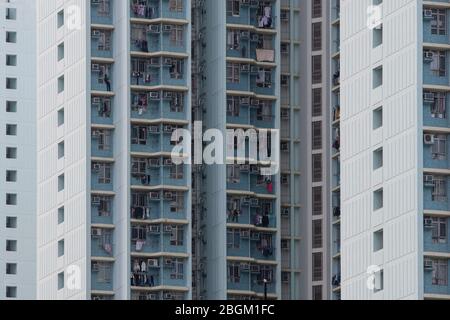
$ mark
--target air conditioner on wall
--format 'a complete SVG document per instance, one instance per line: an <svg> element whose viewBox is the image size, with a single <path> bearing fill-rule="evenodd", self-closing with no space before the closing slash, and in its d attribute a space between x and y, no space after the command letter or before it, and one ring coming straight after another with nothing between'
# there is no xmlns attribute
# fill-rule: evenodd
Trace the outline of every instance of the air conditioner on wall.
<svg viewBox="0 0 450 320"><path fill-rule="evenodd" d="M424 134L424 143L427 145L433 145L435 142L435 138L433 134Z"/></svg>

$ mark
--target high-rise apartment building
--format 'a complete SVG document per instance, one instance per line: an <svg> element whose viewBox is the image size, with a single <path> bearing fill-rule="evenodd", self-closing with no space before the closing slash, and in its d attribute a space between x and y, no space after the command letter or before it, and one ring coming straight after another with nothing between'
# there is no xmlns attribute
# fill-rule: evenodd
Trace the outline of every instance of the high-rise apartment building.
<svg viewBox="0 0 450 320"><path fill-rule="evenodd" d="M449 1L378 1L341 1L341 67L342 144L342 299L450 299L448 265L449 261L448 236L449 211L448 206L449 183L448 146L449 125L448 121L449 75Z"/></svg>
<svg viewBox="0 0 450 320"><path fill-rule="evenodd" d="M105 0L47 1L38 1L38 129L38 231L38 299L191 299L191 227L190 166L173 164L171 154L173 146L171 135L178 128L190 129L190 68L190 0L127 1Z"/></svg>
<svg viewBox="0 0 450 320"><path fill-rule="evenodd" d="M35 273L36 265L35 231L36 219L36 127L35 123L36 109L36 91L35 52L36 48L35 13L35 2L22 0L11 1L1 0L0 5L0 112L0 222L0 299L35 299L36 277Z"/></svg>

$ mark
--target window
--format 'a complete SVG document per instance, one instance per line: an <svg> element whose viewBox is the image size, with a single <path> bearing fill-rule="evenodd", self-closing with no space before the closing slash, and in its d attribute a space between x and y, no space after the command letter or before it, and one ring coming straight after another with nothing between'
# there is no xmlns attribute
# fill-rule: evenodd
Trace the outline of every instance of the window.
<svg viewBox="0 0 450 320"><path fill-rule="evenodd" d="M433 96L433 101L432 101L430 110L432 119L433 118L444 119L446 118L446 103L447 105L446 93L439 92L435 92L430 94L434 95Z"/></svg>
<svg viewBox="0 0 450 320"><path fill-rule="evenodd" d="M446 191L447 186L446 177L441 177L435 176L433 182L433 184L432 201L439 202L446 202L447 200L447 189Z"/></svg>
<svg viewBox="0 0 450 320"><path fill-rule="evenodd" d="M13 206L17 205L17 194L12 194L8 193L7 195L6 193L6 205Z"/></svg>
<svg viewBox="0 0 450 320"><path fill-rule="evenodd" d="M432 11L431 30L431 34L436 35L446 35L447 31L446 23L447 19L446 10L444 9L431 9Z"/></svg>
<svg viewBox="0 0 450 320"><path fill-rule="evenodd" d="M58 88L58 93L62 93L63 92L65 88L65 84L64 75L63 75L59 77L58 76L57 83Z"/></svg>
<svg viewBox="0 0 450 320"><path fill-rule="evenodd" d="M432 227L432 240L434 244L446 244L447 242L447 219L445 218L432 217L432 222L433 220Z"/></svg>
<svg viewBox="0 0 450 320"><path fill-rule="evenodd" d="M64 10L62 10L57 13L57 27L58 29L62 27L63 25L64 27Z"/></svg>
<svg viewBox="0 0 450 320"><path fill-rule="evenodd" d="M13 124L6 124L6 135L9 136L16 136L17 134L17 125Z"/></svg>
<svg viewBox="0 0 450 320"><path fill-rule="evenodd" d="M312 3L312 18L320 18L322 15L322 0L313 0Z"/></svg>
<svg viewBox="0 0 450 320"><path fill-rule="evenodd" d="M312 50L314 51L318 51L322 49L322 22L312 23Z"/></svg>
<svg viewBox="0 0 450 320"><path fill-rule="evenodd" d="M171 11L178 12L182 12L183 10L183 1L185 0L169 0L169 10Z"/></svg>
<svg viewBox="0 0 450 320"><path fill-rule="evenodd" d="M234 63L228 63L227 66L227 82L230 83L239 83L240 81L240 64Z"/></svg>
<svg viewBox="0 0 450 320"><path fill-rule="evenodd" d="M240 248L241 232L239 229L227 229L227 247L231 249L238 249Z"/></svg>
<svg viewBox="0 0 450 320"><path fill-rule="evenodd" d="M373 89L375 89L383 85L383 70L382 66L381 66L374 69L373 70Z"/></svg>
<svg viewBox="0 0 450 320"><path fill-rule="evenodd" d="M240 263L229 263L228 266L228 281L231 283L239 283L240 281Z"/></svg>
<svg viewBox="0 0 450 320"><path fill-rule="evenodd" d="M10 54L6 55L6 65L9 66L17 66L17 55L8 55Z"/></svg>
<svg viewBox="0 0 450 320"><path fill-rule="evenodd" d="M173 263L173 268L170 276L172 280L173 279L184 279L184 265L183 260L179 259L175 259Z"/></svg>
<svg viewBox="0 0 450 320"><path fill-rule="evenodd" d="M58 176L58 192L60 192L64 190L65 178L64 174Z"/></svg>
<svg viewBox="0 0 450 320"><path fill-rule="evenodd" d="M17 157L17 148L13 147L7 147L6 150L6 158L9 159L16 159Z"/></svg>
<svg viewBox="0 0 450 320"><path fill-rule="evenodd" d="M317 84L322 82L322 56L320 55L314 55L316 56L312 56L312 80L313 84Z"/></svg>
<svg viewBox="0 0 450 320"><path fill-rule="evenodd" d="M322 253L318 252L320 253L313 253L312 258L312 273L313 281L322 281L323 279L323 260Z"/></svg>
<svg viewBox="0 0 450 320"><path fill-rule="evenodd" d="M226 8L227 12L227 16L239 16L240 14L240 0L227 0L227 6Z"/></svg>
<svg viewBox="0 0 450 320"><path fill-rule="evenodd" d="M181 59L172 59L172 64L169 69L171 79L182 79L184 74L184 61Z"/></svg>
<svg viewBox="0 0 450 320"><path fill-rule="evenodd" d="M58 257L62 257L64 255L65 251L65 246L64 248L65 243L64 239L59 241L58 242L58 247L57 245L58 253L57 251Z"/></svg>
<svg viewBox="0 0 450 320"><path fill-rule="evenodd" d="M17 264L13 263L7 263L6 266L6 274L9 275L16 275L17 273Z"/></svg>
<svg viewBox="0 0 450 320"><path fill-rule="evenodd" d="M16 43L17 41L17 34L16 32L8 31L6 33L6 42L9 43Z"/></svg>
<svg viewBox="0 0 450 320"><path fill-rule="evenodd" d="M58 274L57 279L58 290L62 290L64 287L64 272L62 272Z"/></svg>
<svg viewBox="0 0 450 320"><path fill-rule="evenodd" d="M107 164L101 164L99 170L98 179L98 183L101 184L109 184L112 182L111 175L111 165Z"/></svg>
<svg viewBox="0 0 450 320"><path fill-rule="evenodd" d="M17 79L15 78L6 78L6 89L9 89L13 90L17 89Z"/></svg>
<svg viewBox="0 0 450 320"><path fill-rule="evenodd" d="M184 43L183 37L184 31L184 27L182 26L176 25L174 26L173 26L170 32L170 41L173 46L183 47Z"/></svg>
<svg viewBox="0 0 450 320"><path fill-rule="evenodd" d="M6 8L6 14L5 16L6 20L16 20L17 16L17 12L16 8Z"/></svg>
<svg viewBox="0 0 450 320"><path fill-rule="evenodd" d="M314 154L312 157L312 168L313 178L313 182L321 182L322 180L322 154Z"/></svg>
<svg viewBox="0 0 450 320"><path fill-rule="evenodd" d="M383 110L381 106L373 111L373 129L376 130L382 127L383 125Z"/></svg>
<svg viewBox="0 0 450 320"><path fill-rule="evenodd" d="M13 170L7 170L6 173L6 182L17 182L17 171Z"/></svg>
<svg viewBox="0 0 450 320"><path fill-rule="evenodd" d="M11 229L16 229L17 227L17 217L6 217L6 228Z"/></svg>
<svg viewBox="0 0 450 320"><path fill-rule="evenodd" d="M6 112L9 113L13 113L17 112L17 102L15 101L6 101Z"/></svg>
<svg viewBox="0 0 450 320"><path fill-rule="evenodd" d="M230 50L239 50L240 48L240 37L241 33L239 30L229 29L227 32L227 48Z"/></svg>
<svg viewBox="0 0 450 320"><path fill-rule="evenodd" d="M383 148L376 149L378 150L373 151L373 170L376 170L382 167L383 167Z"/></svg>
<svg viewBox="0 0 450 320"><path fill-rule="evenodd" d="M372 32L373 34L373 40L372 38L373 44L373 48L375 48L379 46L383 43L383 26L381 23L380 25L374 28Z"/></svg>
<svg viewBox="0 0 450 320"><path fill-rule="evenodd" d="M312 188L312 197L313 205L312 207L313 215L322 215L322 187L316 187Z"/></svg>
<svg viewBox="0 0 450 320"><path fill-rule="evenodd" d="M314 117L318 117L322 115L322 90L321 88L317 88L312 90L312 116Z"/></svg>
<svg viewBox="0 0 450 320"><path fill-rule="evenodd" d="M58 159L60 159L64 157L65 155L65 144L63 140L62 142L58 143Z"/></svg>
<svg viewBox="0 0 450 320"><path fill-rule="evenodd" d="M240 114L240 97L236 96L228 96L227 99L227 116L234 117L238 117Z"/></svg>
<svg viewBox="0 0 450 320"><path fill-rule="evenodd" d="M383 189L379 189L373 193L373 210L376 211L383 208Z"/></svg>
<svg viewBox="0 0 450 320"><path fill-rule="evenodd" d="M64 42L62 42L62 43L58 45L57 50L57 57L58 61L59 61L63 60L65 55L64 48Z"/></svg>
<svg viewBox="0 0 450 320"><path fill-rule="evenodd" d="M64 108L60 108L62 109L58 110L57 115L57 122L58 126L59 126L63 125L65 120L64 117Z"/></svg>
<svg viewBox="0 0 450 320"><path fill-rule="evenodd" d="M317 150L322 149L322 121L312 122L312 148L313 150Z"/></svg>
<svg viewBox="0 0 450 320"><path fill-rule="evenodd" d="M7 240L6 243L6 251L9 252L16 252L17 250L17 241L15 240Z"/></svg>
<svg viewBox="0 0 450 320"><path fill-rule="evenodd" d="M376 252L377 252L383 249L384 245L383 239L384 235L383 229L378 231L374 232L373 237L373 251Z"/></svg>
<svg viewBox="0 0 450 320"><path fill-rule="evenodd" d="M312 245L313 249L318 249L322 248L322 220L313 220L312 223Z"/></svg>
<svg viewBox="0 0 450 320"><path fill-rule="evenodd" d="M437 260L433 260L432 281L432 285L437 286L447 286L448 284L448 260L438 259Z"/></svg>
<svg viewBox="0 0 450 320"><path fill-rule="evenodd" d="M446 75L446 55L445 51L433 51L427 50L426 49L425 54L430 53L432 55L430 63L430 69L433 75L439 77L445 77Z"/></svg>
<svg viewBox="0 0 450 320"><path fill-rule="evenodd" d="M183 226L172 226L172 231L170 237L170 245L173 246L183 246L184 242L184 230Z"/></svg>
<svg viewBox="0 0 450 320"><path fill-rule="evenodd" d="M441 160L445 160L447 151L446 152L447 146L447 136L445 135L435 135L434 138L434 143L431 148L432 158L434 159Z"/></svg>
<svg viewBox="0 0 450 320"><path fill-rule="evenodd" d="M17 296L17 287L13 287L7 286L6 289L6 298L16 298Z"/></svg>
<svg viewBox="0 0 450 320"><path fill-rule="evenodd" d="M227 182L229 183L236 184L240 182L240 173L241 169L239 165L228 165L227 168Z"/></svg>
<svg viewBox="0 0 450 320"><path fill-rule="evenodd" d="M59 209L58 207L57 218L58 224L62 224L64 222L65 218L65 216L64 207L60 207Z"/></svg>
<svg viewBox="0 0 450 320"><path fill-rule="evenodd" d="M312 289L312 300L318 301L323 299L322 286L313 286Z"/></svg>

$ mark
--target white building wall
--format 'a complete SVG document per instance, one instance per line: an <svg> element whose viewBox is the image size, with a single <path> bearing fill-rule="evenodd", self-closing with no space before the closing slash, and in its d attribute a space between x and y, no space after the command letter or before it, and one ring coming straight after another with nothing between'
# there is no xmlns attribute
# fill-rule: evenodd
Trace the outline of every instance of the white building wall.
<svg viewBox="0 0 450 320"><path fill-rule="evenodd" d="M421 1L411 0L385 0L382 4L383 44L373 49L372 31L367 25L367 8L374 3L370 0L341 0L341 69L342 93L341 97L342 113L341 149L342 163L342 299L417 299L422 295L420 257L422 239L419 233L421 222L420 162L421 154L419 129L421 125L421 114L419 100L421 96L420 40L421 20ZM367 269L374 264L384 269L384 289L378 292L368 289L367 282L368 278ZM375 253L373 249L373 233L382 229L384 233L384 249ZM373 171L373 151L383 147L383 168ZM373 90L373 68L383 67L383 85ZM377 130L373 130L373 111L380 107L383 111L383 126ZM373 210L373 192L383 188L383 209Z"/></svg>
<svg viewBox="0 0 450 320"><path fill-rule="evenodd" d="M0 27L2 31L0 37L0 164L0 239L0 301L6 298L35 299L36 283L35 271L36 266L35 225L36 197L35 193L36 169L36 128L35 124L36 106L35 71L36 67L35 60L36 33L35 28L35 0L16 0L12 1L0 0ZM6 159L6 147L17 148L17 159ZM17 125L17 134L13 136L6 136L6 124ZM6 89L6 78L17 78L17 89ZM6 205L6 194L17 194L17 205ZM6 43L6 35L9 31L17 33L17 43ZM18 172L16 181L9 182L5 180L7 170ZM16 55L17 61L16 66L6 66L6 55ZM13 252L6 252L6 244L8 240L17 242L17 250ZM6 20L6 14L7 8L16 8L16 18ZM16 112L6 112L7 101L16 102L17 106ZM7 217L17 219L17 227L6 228ZM16 274L7 274L6 264L16 264ZM7 296L7 287L16 292Z"/></svg>
<svg viewBox="0 0 450 320"><path fill-rule="evenodd" d="M87 126L87 102L88 94L86 85L88 78L87 73L88 67L86 41L87 30L86 23L88 1L78 0L38 0L37 26L38 36L38 193L38 269L38 299L86 299L87 278L86 274L89 252L87 241L90 231L87 219L88 198L90 175L88 154L89 146L87 137L91 130ZM75 280L75 288L68 283L67 269L70 265L80 269L79 282ZM64 8L66 22L63 27L57 29L57 13ZM65 55L64 60L57 62L57 46L64 41ZM65 289L58 291L58 274L65 271L66 282ZM58 160L58 142L65 142L65 157ZM58 177L65 173L65 190L58 193ZM58 240L65 240L65 254L58 259ZM65 91L58 94L58 79L62 74L65 78ZM65 221L58 225L58 209L64 207ZM64 109L64 124L58 126L58 110Z"/></svg>

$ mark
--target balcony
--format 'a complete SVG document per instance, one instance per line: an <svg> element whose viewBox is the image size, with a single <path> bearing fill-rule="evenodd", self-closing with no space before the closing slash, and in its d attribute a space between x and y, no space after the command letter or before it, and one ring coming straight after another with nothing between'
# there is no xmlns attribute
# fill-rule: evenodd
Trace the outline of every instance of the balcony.
<svg viewBox="0 0 450 320"><path fill-rule="evenodd" d="M99 228L92 228L91 237L91 256L94 257L109 258L113 257L114 253L113 236L112 230Z"/></svg>
<svg viewBox="0 0 450 320"><path fill-rule="evenodd" d="M154 220L163 219L183 220L187 219L186 200L185 202L184 192L178 192L166 191L162 192L156 191L158 192L132 192L132 206L130 209L130 213L131 219L138 221L147 222Z"/></svg>
<svg viewBox="0 0 450 320"><path fill-rule="evenodd" d="M447 218L431 217L425 216L424 221L424 252L433 252L446 253L450 252L450 245L448 237L449 225L449 219Z"/></svg>
<svg viewBox="0 0 450 320"><path fill-rule="evenodd" d="M449 82L449 72L448 67L449 55L447 51L440 50L434 51L428 50L424 50L423 65L423 82L427 85L448 86Z"/></svg>
<svg viewBox="0 0 450 320"><path fill-rule="evenodd" d="M112 32L100 29L92 29L91 40L91 56L97 58L113 58L112 43Z"/></svg>
<svg viewBox="0 0 450 320"><path fill-rule="evenodd" d="M159 225L153 225L145 227L143 226L134 225L132 228L131 252L147 253L150 254L162 252L179 253L184 253L187 251L185 234L183 226ZM173 237L177 240L172 240Z"/></svg>
<svg viewBox="0 0 450 320"><path fill-rule="evenodd" d="M274 201L268 200L260 200L256 198L245 197L241 198L237 197L228 197L227 202L227 222L232 224L253 225L259 228L276 228L277 224L273 209Z"/></svg>
<svg viewBox="0 0 450 320"><path fill-rule="evenodd" d="M171 153L176 143L171 141L173 131L177 129L178 127L170 125L166 125L158 126L160 125L150 126L140 126L132 125L131 148L131 152L151 153L166 152Z"/></svg>
<svg viewBox="0 0 450 320"><path fill-rule="evenodd" d="M226 9L227 19L227 24L235 24L250 25L262 29L274 29L276 25L275 22L275 18L272 13L275 12L275 5L273 0L271 5L260 5L256 2L253 4L240 3L234 2L236 3L229 2Z"/></svg>
<svg viewBox="0 0 450 320"><path fill-rule="evenodd" d="M113 197L106 197L95 195L91 195L91 222L94 224L108 224L113 225Z"/></svg>
<svg viewBox="0 0 450 320"><path fill-rule="evenodd" d="M144 53L165 51L179 53L187 53L186 28L184 25L156 24L150 24L146 25L140 24L131 24L131 51Z"/></svg>
<svg viewBox="0 0 450 320"><path fill-rule="evenodd" d="M91 170L91 186L92 190L101 191L113 191L112 164L107 163L93 162Z"/></svg>
<svg viewBox="0 0 450 320"><path fill-rule="evenodd" d="M432 175L424 174L424 209L427 210L446 211L450 211L450 204L448 200L449 188L449 178L444 175Z"/></svg>
<svg viewBox="0 0 450 320"><path fill-rule="evenodd" d="M160 18L175 19L186 19L186 1L154 0L130 0L130 13L132 18L141 19L156 19Z"/></svg>
<svg viewBox="0 0 450 320"><path fill-rule="evenodd" d="M91 24L97 24L112 25L113 21L113 5L112 0L91 0Z"/></svg>
<svg viewBox="0 0 450 320"><path fill-rule="evenodd" d="M113 125L113 98L108 98L92 96L91 101L91 120L92 124L109 125Z"/></svg>
<svg viewBox="0 0 450 320"><path fill-rule="evenodd" d="M142 59L132 58L132 70L130 76L130 82L132 85L139 86L152 87L161 85L174 86L187 86L185 59L164 58Z"/></svg>
<svg viewBox="0 0 450 320"><path fill-rule="evenodd" d="M448 93L444 92L424 92L423 101L423 106L424 126L437 127L443 127L445 128L450 127L450 121L448 116L449 104L449 97Z"/></svg>
<svg viewBox="0 0 450 320"><path fill-rule="evenodd" d="M449 40L448 35L450 34L449 25L450 21L448 15L448 10L444 9L430 8L424 8L423 17L423 35L424 37L423 42L430 43L449 44ZM445 2L444 0L440 2Z"/></svg>
<svg viewBox="0 0 450 320"><path fill-rule="evenodd" d="M97 91L110 92L112 91L113 77L112 78L113 71L113 67L111 64L93 63L91 65L91 90Z"/></svg>
<svg viewBox="0 0 450 320"><path fill-rule="evenodd" d="M95 261L91 263L91 291L113 291L113 264L109 263L99 262Z"/></svg>
<svg viewBox="0 0 450 320"><path fill-rule="evenodd" d="M132 158L131 186L136 186L147 187L163 185L168 186L185 186L187 182L185 175L185 170L184 166L178 166L172 165L170 159L166 159L162 161L159 159ZM159 162L160 166L156 167Z"/></svg>
<svg viewBox="0 0 450 320"><path fill-rule="evenodd" d="M113 157L113 130L96 129L92 129L91 152L92 157L111 158Z"/></svg>
<svg viewBox="0 0 450 320"><path fill-rule="evenodd" d="M169 286L186 287L186 278L185 274L186 266L184 259L176 259L168 257L156 258L152 259L140 258L133 259L131 262L132 274L131 283L131 287L146 288L150 289L154 287Z"/></svg>
<svg viewBox="0 0 450 320"><path fill-rule="evenodd" d="M444 275L444 273L448 273L449 267L449 261L445 258L441 259L431 259L433 265L425 268L424 273L424 294L450 295L450 287L448 281L448 275ZM424 258L425 260L429 260L428 258ZM442 277L438 277L439 274Z"/></svg>
<svg viewBox="0 0 450 320"><path fill-rule="evenodd" d="M161 92L160 91L147 93L143 92L132 92L131 97L132 104L131 109L131 118L136 119L151 120L165 118L163 119L185 120L187 117L185 102L185 93L181 92L165 91Z"/></svg>

